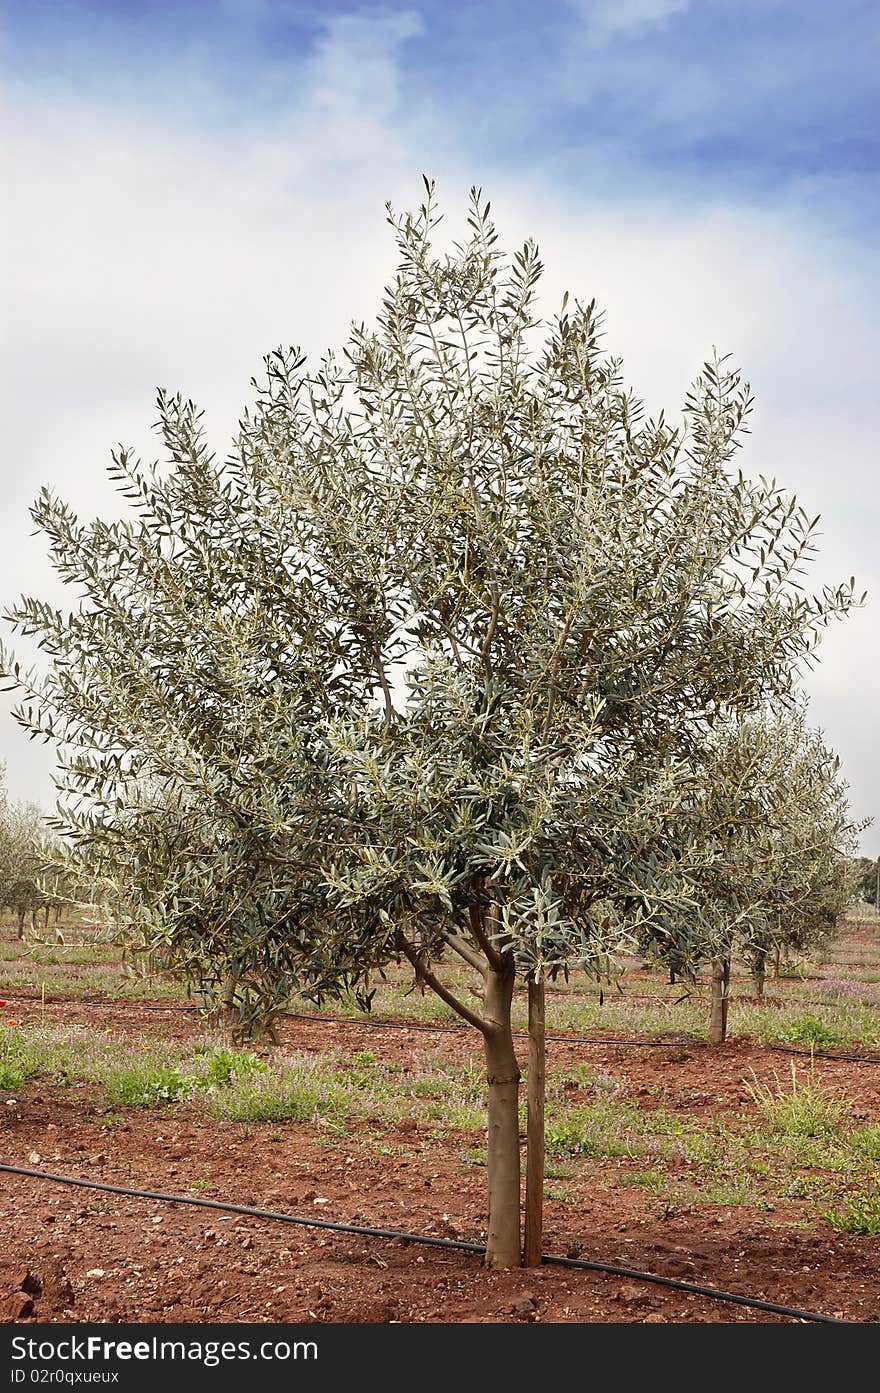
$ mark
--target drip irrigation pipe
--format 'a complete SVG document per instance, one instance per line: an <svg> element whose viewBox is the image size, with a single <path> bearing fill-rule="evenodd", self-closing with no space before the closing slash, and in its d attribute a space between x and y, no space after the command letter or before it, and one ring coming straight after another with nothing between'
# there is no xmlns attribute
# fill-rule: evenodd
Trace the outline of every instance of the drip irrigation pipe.
<svg viewBox="0 0 880 1393"><path fill-rule="evenodd" d="M285 1018L318 1023L330 1023L396 1030L408 1030L432 1033L464 1033L467 1027L455 1025L448 1026L419 1022L393 1021L334 1016L316 1013L281 1012ZM44 998L28 995L6 993L5 1000L49 1005L104 1006L117 1009L128 1006L160 1012L194 1012L198 1007L178 1003L160 1004L136 1001L132 999L68 998ZM615 1038L594 1038L560 1034L547 1034L545 1038L547 1042L632 1048L683 1048L702 1045L703 1041L683 1035L671 1040L626 1040ZM849 1062L880 1064L880 1056L837 1053L825 1050L806 1050L779 1044L765 1046L769 1051ZM511 1033L516 1037L527 1038L527 1031L515 1030Z"/></svg>
<svg viewBox="0 0 880 1393"><path fill-rule="evenodd" d="M139 1010L151 1010L161 1012L193 1012L198 1010L198 1006L182 1003L160 1003L143 1001L133 998L88 998L44 996L40 995L4 992L3 999L7 1001L24 1002L49 1006L104 1006L112 1008L127 1007L135 1007Z"/></svg>
<svg viewBox="0 0 880 1393"><path fill-rule="evenodd" d="M138 1189L51 1173L0 1162L0 1171L44 1181L170 1204L179 1204L240 1214L250 1217L349 1234L395 1240L485 1255L485 1246L476 1243L369 1226L362 1226L299 1216L224 1201ZM580 1259L542 1254L541 1264L594 1271L651 1283L725 1302L744 1306L804 1321L835 1324L853 1324L848 1320L724 1291L719 1289L621 1266Z"/></svg>
<svg viewBox="0 0 880 1393"><path fill-rule="evenodd" d="M795 1055L811 1058L816 1057L847 1062L870 1063L880 1064L880 1056L871 1056L837 1053L824 1050L808 1050L796 1047L791 1047L779 1044L766 1047L775 1052L784 1052Z"/></svg>
<svg viewBox="0 0 880 1393"><path fill-rule="evenodd" d="M351 1018L330 1016L314 1013L284 1012L285 1017L302 1020L342 1024L354 1024L377 1028L425 1031L439 1033L462 1033L467 1029L463 1026L445 1026L422 1023L400 1022L367 1019L358 1021ZM656 1047L679 1048L695 1042L689 1038L681 1037L672 1040L662 1040L638 1041L614 1039L596 1039L567 1035L546 1034L545 1039L549 1042L595 1045L612 1045L634 1047ZM522 1030L512 1030L512 1036L526 1038L529 1032Z"/></svg>
<svg viewBox="0 0 880 1393"><path fill-rule="evenodd" d="M463 1025L444 1026L422 1022L390 1021L378 1019L362 1019L305 1012L301 1013L289 1011L280 1013L284 1018L320 1023L328 1023L398 1030L408 1030L432 1033L467 1034L467 1028ZM593 1039L569 1035L548 1035L546 1041L591 1045L612 1045L626 1047L655 1047L680 1048L696 1042L689 1037L680 1037L673 1040L648 1040ZM45 1005L104 1006L112 1007L133 1006L139 1010L172 1011L193 1011L199 1008L182 1004L158 1005L154 1003L138 1002L127 999L97 999L64 998L55 1000L46 999ZM12 994L7 994L6 1000L42 1004L42 997ZM528 1032L515 1029L511 1034L525 1038Z"/></svg>

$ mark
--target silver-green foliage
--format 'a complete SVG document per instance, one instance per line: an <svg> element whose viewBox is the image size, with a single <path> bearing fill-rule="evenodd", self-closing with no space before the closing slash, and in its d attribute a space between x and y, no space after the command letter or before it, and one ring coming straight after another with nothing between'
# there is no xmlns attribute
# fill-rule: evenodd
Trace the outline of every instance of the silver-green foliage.
<svg viewBox="0 0 880 1393"><path fill-rule="evenodd" d="M7 796L3 769L0 765L0 908L10 907L18 915L20 932L23 931L25 917L29 915L35 926L37 912L64 905L66 888L53 870L51 859L55 849L40 808L35 803L11 801Z"/></svg>
<svg viewBox="0 0 880 1393"><path fill-rule="evenodd" d="M420 211L391 219L400 260L374 329L356 325L342 354L309 371L298 350L273 352L228 460L211 455L194 405L162 392L158 420L167 462L146 468L120 448L110 471L131 508L125 521L85 523L46 489L32 510L58 572L83 598L71 613L25 598L10 616L19 632L36 636L50 663L45 677L24 674L9 654L1 664L23 691L19 721L58 743L64 760L57 824L80 858L99 871L129 932L191 979L235 992L245 1022L268 1016L297 988L319 1000L355 987L368 996L370 971L402 954L437 988L430 966L451 952L472 965L540 975L573 959L589 964L621 927L670 914L683 902L679 874L670 868L669 829L693 785L694 759L719 716L788 692L796 665L809 660L821 626L852 603L852 585L811 598L798 583L816 523L773 482L749 480L731 467L750 409L749 388L722 358L709 361L687 397L682 424L647 418L602 345L595 303L570 302L547 324L536 317L541 261L531 241L509 259L499 251L488 207L474 190L466 239L443 255L433 247L438 219L431 185ZM479 1010L456 997L455 1006L478 1024Z"/></svg>
<svg viewBox="0 0 880 1393"><path fill-rule="evenodd" d="M693 796L682 801L679 814L682 840L678 864L687 910L679 919L646 928L643 945L682 972L692 971L702 959L742 957L761 975L768 956L780 950L816 950L832 933L851 899L855 883L853 858L861 825L851 818L839 761L820 733L807 727L804 704L799 701L786 709L730 718L719 723L697 758Z"/></svg>

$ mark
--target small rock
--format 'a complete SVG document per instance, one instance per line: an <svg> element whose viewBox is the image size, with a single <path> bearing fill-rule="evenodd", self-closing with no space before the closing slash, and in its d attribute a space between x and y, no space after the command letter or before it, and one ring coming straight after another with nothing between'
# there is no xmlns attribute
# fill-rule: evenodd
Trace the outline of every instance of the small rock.
<svg viewBox="0 0 880 1393"><path fill-rule="evenodd" d="M34 1313L34 1303L32 1297L19 1290L7 1299L6 1307L7 1319L11 1321L15 1321L30 1318Z"/></svg>
<svg viewBox="0 0 880 1393"><path fill-rule="evenodd" d="M37 1151L33 1150L29 1152L27 1160L30 1165L38 1165L41 1161L41 1155Z"/></svg>
<svg viewBox="0 0 880 1393"><path fill-rule="evenodd" d="M15 1284L18 1290L25 1292L31 1295L38 1295L42 1292L43 1286L42 1279L37 1275L32 1273L29 1268L23 1268L18 1275L18 1279Z"/></svg>
<svg viewBox="0 0 880 1393"><path fill-rule="evenodd" d="M534 1299L529 1294L523 1294L513 1299L509 1309L516 1314L533 1314L536 1308Z"/></svg>
<svg viewBox="0 0 880 1393"><path fill-rule="evenodd" d="M102 1279L105 1275L105 1269L99 1268L88 1269L85 1275L87 1279Z"/></svg>
<svg viewBox="0 0 880 1393"><path fill-rule="evenodd" d="M645 1304L646 1300L646 1294L644 1289L633 1283L629 1283L621 1286L615 1294L615 1299L626 1304Z"/></svg>
<svg viewBox="0 0 880 1393"><path fill-rule="evenodd" d="M644 1323L666 1323L666 1317L657 1312L649 1312L644 1318Z"/></svg>

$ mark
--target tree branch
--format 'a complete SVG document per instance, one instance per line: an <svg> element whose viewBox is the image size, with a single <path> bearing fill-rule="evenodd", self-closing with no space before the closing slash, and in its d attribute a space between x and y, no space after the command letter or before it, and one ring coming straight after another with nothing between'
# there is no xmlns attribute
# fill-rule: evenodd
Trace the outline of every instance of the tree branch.
<svg viewBox="0 0 880 1393"><path fill-rule="evenodd" d="M378 644L372 644L374 659L380 684L384 696L386 724L390 724L392 720L394 711L392 698Z"/></svg>
<svg viewBox="0 0 880 1393"><path fill-rule="evenodd" d="M492 670L490 653L497 629L500 611L500 590L497 582L492 582L491 586L492 600L492 606L488 630L480 651L480 660L486 673L487 679L491 677Z"/></svg>
<svg viewBox="0 0 880 1393"><path fill-rule="evenodd" d="M481 912L478 906L472 905L468 909L471 930L480 948L494 971L500 971L504 965L501 954L484 930L481 919Z"/></svg>
<svg viewBox="0 0 880 1393"><path fill-rule="evenodd" d="M480 957L467 943L465 939L458 935L446 933L444 937L449 946L472 967L480 973L484 973L486 964Z"/></svg>
<svg viewBox="0 0 880 1393"><path fill-rule="evenodd" d="M572 605L556 644L551 666L548 702L546 713L542 728L542 739L546 740L549 734L556 700L558 680L565 648L573 624L576 608Z"/></svg>
<svg viewBox="0 0 880 1393"><path fill-rule="evenodd" d="M411 964L418 978L428 986L461 1017L485 1035L491 1033L492 1025L458 999L436 976L432 971L420 962L414 948L402 937L398 940L400 948Z"/></svg>

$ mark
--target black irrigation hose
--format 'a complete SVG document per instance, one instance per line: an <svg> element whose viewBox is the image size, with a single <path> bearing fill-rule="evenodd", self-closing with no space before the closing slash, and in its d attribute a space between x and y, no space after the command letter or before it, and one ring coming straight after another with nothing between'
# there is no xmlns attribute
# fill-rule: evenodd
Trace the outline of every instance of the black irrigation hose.
<svg viewBox="0 0 880 1393"><path fill-rule="evenodd" d="M485 1246L470 1242L297 1216L224 1201L143 1190L50 1173L0 1162L0 1171L45 1181L171 1204L182 1204L240 1214L252 1217L343 1233L402 1241L481 1254L485 1253ZM852 1324L849 1320L731 1293L718 1289L621 1266L543 1254L542 1264L600 1272L664 1286L728 1303L736 1304L804 1321L835 1324Z"/></svg>
<svg viewBox="0 0 880 1393"><path fill-rule="evenodd" d="M301 1013L289 1011L280 1013L286 1018L321 1023L330 1023L401 1030L410 1030L433 1033L465 1033L465 1026L447 1026L421 1022L390 1021L378 1019L332 1016L319 1013ZM544 1039L549 1042L634 1048L680 1048L703 1044L700 1040L683 1035L671 1040L625 1040L613 1038L595 1038L567 1035L547 1034ZM151 1010L159 1012L196 1011L196 1006L180 1003L158 1004L122 998L46 998L45 1005L106 1006L112 1008L136 1006L138 1010ZM870 1056L836 1053L825 1050L805 1050L780 1044L766 1046L771 1051L850 1062L880 1064L880 1056ZM37 996L7 993L4 1000L44 1004L44 999ZM513 1030L512 1035L525 1038L527 1031Z"/></svg>
<svg viewBox="0 0 880 1393"><path fill-rule="evenodd" d="M172 1012L179 1011L190 1012L198 1010L197 1006L184 1003L159 1003L143 1001L132 998L95 998L61 997L5 992L2 998L7 1001L26 1002L43 1005L106 1006L110 1007L135 1006L139 1009L152 1010L162 1012Z"/></svg>
<svg viewBox="0 0 880 1393"><path fill-rule="evenodd" d="M361 1020L345 1017L337 1017L314 1013L284 1012L285 1017L302 1020L343 1024L354 1024L377 1028L463 1034L465 1026L444 1026L425 1023L399 1022L367 1019ZM545 1041L589 1045L610 1045L630 1047L657 1047L678 1048L695 1043L690 1037L680 1037L673 1040L631 1040L609 1039L547 1034ZM522 1030L512 1030L512 1036L526 1038L529 1032Z"/></svg>
<svg viewBox="0 0 880 1393"><path fill-rule="evenodd" d="M378 1019L331 1016L320 1013L286 1011L279 1014L287 1018L312 1022L341 1024L398 1030L411 1030L424 1032L466 1034L466 1026L447 1026L421 1022L391 1021ZM54 1000L46 998L45 1005L104 1006L113 1007L136 1006L138 1010L145 1009L165 1012L174 1011L195 1011L198 1007L181 1004L162 1005L125 999L97 999L62 998ZM546 1041L579 1044L613 1045L627 1047L656 1047L679 1048L695 1042L688 1037L666 1040L639 1041L614 1039L593 1039L568 1035L546 1035ZM6 1000L43 1004L43 998L35 996L7 994ZM526 1037L527 1031L513 1030L512 1035Z"/></svg>
<svg viewBox="0 0 880 1393"><path fill-rule="evenodd" d="M870 1063L880 1064L880 1056L869 1056L850 1054L836 1053L825 1050L810 1050L778 1044L768 1046L769 1051L784 1052L795 1055L811 1058L816 1057L847 1062Z"/></svg>

